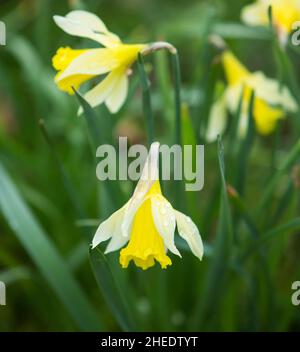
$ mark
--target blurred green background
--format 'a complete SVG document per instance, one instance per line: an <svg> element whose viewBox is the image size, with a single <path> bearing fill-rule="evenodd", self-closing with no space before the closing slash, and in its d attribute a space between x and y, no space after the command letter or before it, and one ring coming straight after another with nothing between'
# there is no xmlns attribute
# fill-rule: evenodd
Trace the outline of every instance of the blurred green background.
<svg viewBox="0 0 300 352"><path fill-rule="evenodd" d="M122 297L129 307L134 325L122 322L122 308L115 305L120 296L111 294L110 275L100 269L100 291L92 272L88 256L89 244L99 222L118 208L131 195L134 184L120 181L121 192L118 204L114 204L96 179L94 157L90 150L85 119L77 116L78 101L57 89L53 81L55 73L50 60L60 46L89 47L95 43L66 35L52 21L53 14L64 15L72 9L84 9L98 14L109 28L127 42L148 42L166 39L178 48L181 61L184 141L203 143L204 130L189 129L191 120L198 128L207 117L216 81L223 81L223 73L217 59L219 53L207 42L210 34L221 34L235 54L252 70L263 70L268 76L283 79L298 100L299 54L290 48L283 54L290 65L278 65L272 42L264 32L246 27L239 22L240 10L248 1L111 0L107 1L9 0L0 2L0 18L7 26L7 45L0 48L0 280L7 284L7 306L0 306L0 331L37 331L124 330L182 331L214 330L219 331L291 331L300 329L300 310L291 303L291 283L300 279L299 252L300 248L299 193L299 115L286 119L272 136L256 137L246 145L230 137L230 130L224 135L226 182L233 187L242 182L245 188L242 196L230 188L229 195L220 177L218 155L222 163L222 153L216 143L205 145L205 185L203 191L187 195L183 211L191 216L199 227L205 246L204 258L201 263L179 242L184 259L171 258L174 263L167 271L161 271L158 266L145 272L133 266L124 271L118 265L118 252L107 256L108 264ZM172 144L173 112L173 89L168 54L160 52L145 60L150 79L155 118L156 139ZM116 116L111 116L103 106L96 109L97 123L112 142L119 135L128 135L130 143L146 143L141 94L136 67L131 83L132 93L126 104ZM173 201L172 185L164 184L165 196ZM267 201L257 215L258 205L268 187ZM245 172L238 182L242 167ZM48 142L43 128L47 130Z"/></svg>

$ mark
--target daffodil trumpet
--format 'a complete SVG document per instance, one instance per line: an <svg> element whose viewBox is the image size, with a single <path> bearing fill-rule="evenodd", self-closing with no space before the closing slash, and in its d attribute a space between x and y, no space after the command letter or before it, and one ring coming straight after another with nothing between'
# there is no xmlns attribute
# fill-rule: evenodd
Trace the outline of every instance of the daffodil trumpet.
<svg viewBox="0 0 300 352"><path fill-rule="evenodd" d="M109 253L120 249L126 245L120 252L119 260L122 267L126 269L132 260L136 266L145 270L155 265L156 260L163 269L172 264L171 258L168 255L167 250L181 258L181 255L175 244L174 237L175 229L177 224L178 233L188 244L193 254L201 260L203 255L203 244L197 227L189 217L173 208L166 198L162 194L159 179L158 160L159 162L159 142L152 143L139 181L131 198L123 207L115 212L106 220L100 224L92 241L92 247L94 248L104 241L110 240L106 248L105 253Z"/></svg>
<svg viewBox="0 0 300 352"><path fill-rule="evenodd" d="M245 136L248 128L248 114L251 95L253 90L255 96L253 104L253 113L256 129L261 135L267 135L271 133L275 130L277 122L285 117L287 112L292 113L296 112L298 108L296 101L286 87L281 87L278 81L266 77L263 72L259 71L251 73L229 50L225 50L221 55L221 60L227 81L227 85L221 95L212 106L210 113L206 137L209 142L216 140L218 134L222 134L226 128L227 122L227 110L234 115L237 111L241 96L242 102L240 116L238 126L238 135L241 139Z"/></svg>
<svg viewBox="0 0 300 352"><path fill-rule="evenodd" d="M253 3L243 7L241 14L241 18L243 22L247 24L252 26L256 26L260 25L267 26L269 23L268 13L270 6L272 11L272 18L273 24L277 32L280 43L284 46L287 43L289 34L294 30L293 24L300 20L300 0L258 0Z"/></svg>
<svg viewBox="0 0 300 352"><path fill-rule="evenodd" d="M71 35L90 39L97 42L102 47L89 49L72 49L69 47L62 47L58 49L52 60L53 67L58 71L54 80L59 89L73 95L75 90L79 89L81 85L90 80L96 78L102 78L100 82L97 84L84 95L84 99L93 107L97 106L104 103L112 114L119 111L126 99L128 91L128 77L131 73L131 66L137 60L138 54L147 55L155 51L163 49L168 50L172 53L176 53L176 49L171 44L164 42L159 42L148 44L124 44L117 35L109 31L101 19L94 14L86 11L76 10L69 13L65 16L54 16L54 21L62 30Z"/></svg>

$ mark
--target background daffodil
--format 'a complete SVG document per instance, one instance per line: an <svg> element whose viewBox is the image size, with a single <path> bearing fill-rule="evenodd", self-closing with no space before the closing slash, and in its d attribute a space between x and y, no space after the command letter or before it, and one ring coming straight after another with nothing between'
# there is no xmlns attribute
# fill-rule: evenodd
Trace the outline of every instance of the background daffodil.
<svg viewBox="0 0 300 352"><path fill-rule="evenodd" d="M286 87L281 87L277 81L266 77L263 72L259 71L253 73L248 70L231 52L227 50L222 55L222 62L227 82L227 86L224 92L211 108L206 138L209 142L216 139L218 134L222 133L226 127L227 117L227 108L232 114L237 111L240 98L243 93L242 104L238 130L240 138L244 136L247 130L248 124L248 113L251 94L253 90L255 94L253 110L253 114L257 131L263 135L270 134L275 129L277 121L285 117L285 112L295 112L297 109L297 105L294 99Z"/></svg>
<svg viewBox="0 0 300 352"><path fill-rule="evenodd" d="M174 242L174 233L177 222L178 233L188 244L193 254L201 260L203 255L203 244L197 227L189 217L174 209L170 203L165 199L161 192L158 173L159 142L156 142L151 145L150 151L143 170L141 178L138 183L131 199L120 209L114 213L105 221L101 223L94 237L92 245L94 249L101 242L111 239L106 249L105 254L119 249L129 242L127 246L120 251L120 263L125 269L131 260L139 267L145 270L155 264L155 260L159 262L163 269L172 264L171 259L167 256L166 251L169 250L176 255L181 256Z"/></svg>
<svg viewBox="0 0 300 352"><path fill-rule="evenodd" d="M118 36L110 32L100 18L93 14L85 11L76 10L69 13L64 17L60 16L54 16L54 20L57 25L68 34L91 39L97 42L103 46L102 48L77 50L66 47L59 48L52 60L53 66L58 72L55 78L55 82L58 88L73 95L73 86L76 90L85 82L90 79L101 75L106 74L105 78L93 88L84 95L85 100L93 107L105 103L111 113L115 113L119 110L126 98L128 89L128 78L129 68L136 59L139 52L147 46L143 44L123 44Z"/></svg>
<svg viewBox="0 0 300 352"><path fill-rule="evenodd" d="M281 43L285 44L287 40L289 34L293 29L293 23L300 20L300 0L258 0L252 4L245 6L242 10L241 15L241 19L247 24L256 26L259 25L268 25L269 20L268 17L268 7L272 5L272 16L274 25L278 33Z"/></svg>

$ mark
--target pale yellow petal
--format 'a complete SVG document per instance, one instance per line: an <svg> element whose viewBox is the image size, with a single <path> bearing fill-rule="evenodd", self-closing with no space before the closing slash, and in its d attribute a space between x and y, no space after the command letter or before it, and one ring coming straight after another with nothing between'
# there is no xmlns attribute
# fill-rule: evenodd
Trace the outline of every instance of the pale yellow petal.
<svg viewBox="0 0 300 352"><path fill-rule="evenodd" d="M113 71L112 71L98 84L84 95L85 100L88 102L91 107L94 107L99 105L102 104L109 95L111 92L115 84L119 78L119 74L117 72ZM80 108L79 113L83 112Z"/></svg>
<svg viewBox="0 0 300 352"><path fill-rule="evenodd" d="M111 71L119 65L112 50L107 48L100 48L98 49L92 49L86 50L81 54L73 59L66 68L61 74L58 78L58 80L61 80L71 76L79 74L90 75L100 75Z"/></svg>
<svg viewBox="0 0 300 352"><path fill-rule="evenodd" d="M214 142L217 138L217 136L222 134L225 130L227 122L226 100L225 94L222 96L212 105L211 110L209 116L207 129L206 134L206 140L209 142Z"/></svg>
<svg viewBox="0 0 300 352"><path fill-rule="evenodd" d="M120 40L115 34L108 32L102 21L99 18L97 21L97 16L91 14L84 11L75 11L66 15L65 17L61 16L53 16L55 22L62 30L71 35L87 38L94 40L98 42L107 47L111 47L120 43Z"/></svg>
<svg viewBox="0 0 300 352"><path fill-rule="evenodd" d="M249 25L255 26L260 25L267 25L268 23L268 6L269 1L257 1L254 3L243 7L241 14L241 20L245 23Z"/></svg>
<svg viewBox="0 0 300 352"><path fill-rule="evenodd" d="M118 80L115 84L109 96L106 98L105 103L107 107L111 113L115 113L118 112L121 107L124 103L126 99L128 91L128 78L125 70L124 74L120 75L119 79Z"/></svg>
<svg viewBox="0 0 300 352"><path fill-rule="evenodd" d="M281 106L284 110L288 111L293 112L297 111L297 104L287 87L280 87L280 83L278 81L268 78L261 72L256 72L251 75L247 81L247 83L255 92L256 96L260 98L270 104L276 106Z"/></svg>
<svg viewBox="0 0 300 352"><path fill-rule="evenodd" d="M174 235L176 224L175 215L174 210L169 202L161 195L155 195L151 197L151 207L154 223L157 230L160 235L163 239L165 247L172 252L172 253L181 257L180 253L177 248L174 241Z"/></svg>
<svg viewBox="0 0 300 352"><path fill-rule="evenodd" d="M129 202L124 218L122 225L122 233L124 237L129 237L131 227L133 219L138 209L145 200L148 193L155 183L157 184L158 180L158 169L159 147L159 142L155 142L151 145L149 153L144 165L140 180L139 180L135 189L132 197Z"/></svg>
<svg viewBox="0 0 300 352"><path fill-rule="evenodd" d="M101 223L98 228L92 242L92 248L94 248L100 244L100 243L109 239L112 237L116 237L120 236L121 238L121 234L119 230L121 222L122 222L125 210L125 206L122 207L122 208L115 212L106 220Z"/></svg>
<svg viewBox="0 0 300 352"><path fill-rule="evenodd" d="M178 231L180 236L187 242L193 254L201 260L203 256L204 251L203 244L198 228L190 218L184 214L178 211L175 211L176 218Z"/></svg>

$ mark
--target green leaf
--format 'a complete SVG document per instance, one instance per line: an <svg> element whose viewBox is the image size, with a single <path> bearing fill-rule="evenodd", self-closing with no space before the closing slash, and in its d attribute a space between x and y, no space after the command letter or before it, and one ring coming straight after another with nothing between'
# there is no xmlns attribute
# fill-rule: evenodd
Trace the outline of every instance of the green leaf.
<svg viewBox="0 0 300 352"><path fill-rule="evenodd" d="M240 148L238 155L238 159L237 161L238 167L236 171L236 187L239 193L242 194L244 193L245 184L247 172L247 166L254 138L255 133L254 126L253 109L255 96L252 90L251 94L248 113L248 126L247 133L246 137L242 140Z"/></svg>
<svg viewBox="0 0 300 352"><path fill-rule="evenodd" d="M231 213L228 199L225 175L224 150L220 136L218 139L218 156L222 187L221 192L220 214L214 248L213 256L205 278L203 294L199 299L198 307L196 308L192 326L205 326L208 328L214 316L213 312L217 310L218 303L219 303L222 296L222 285L224 284L226 275L230 265L230 256L232 245L232 241L233 235Z"/></svg>
<svg viewBox="0 0 300 352"><path fill-rule="evenodd" d="M33 215L21 197L17 189L2 165L0 163L0 209L11 228L30 257L45 278L49 285L69 312L80 329L87 331L92 330L94 331L102 329L102 325L93 307L70 271L66 263Z"/></svg>
<svg viewBox="0 0 300 352"><path fill-rule="evenodd" d="M128 305L125 300L126 292L122 295L118 286L113 276L105 256L100 249L96 248L90 251L90 260L93 271L99 287L104 297L114 316L124 331L134 331L136 328L129 313Z"/></svg>
<svg viewBox="0 0 300 352"><path fill-rule="evenodd" d="M95 112L81 94L74 89L77 98L83 110L86 119L88 130L88 134L90 142L92 153L95 158L96 154L96 150L100 144L111 144L111 138L108 133L107 118L110 118L110 116L102 116L100 117L106 120L103 120L103 128L99 128L97 117ZM102 199L102 203L103 209L108 210L112 210L119 207L125 203L124 195L117 182L107 180L102 182L101 183L103 192L101 193ZM109 129L111 132L112 128Z"/></svg>
<svg viewBox="0 0 300 352"><path fill-rule="evenodd" d="M265 207L267 207L278 184L278 183L282 177L292 166L297 160L300 156L300 138L291 150L285 157L283 162L281 166L274 175L272 179L269 182L263 193L260 201L257 206L257 213L256 211L257 216L261 215L262 211Z"/></svg>
<svg viewBox="0 0 300 352"><path fill-rule="evenodd" d="M222 36L222 38L229 39L243 39L264 40L270 40L271 36L270 32L264 27L252 27L244 25L237 23L216 23L213 28L213 32L217 34Z"/></svg>
<svg viewBox="0 0 300 352"><path fill-rule="evenodd" d="M273 239L277 238L277 236L282 235L286 232L289 231L295 231L300 229L300 219L299 217L292 220L269 231L264 234L258 239L251 243L241 256L242 260L244 260L248 258L252 253L258 250L269 241Z"/></svg>

